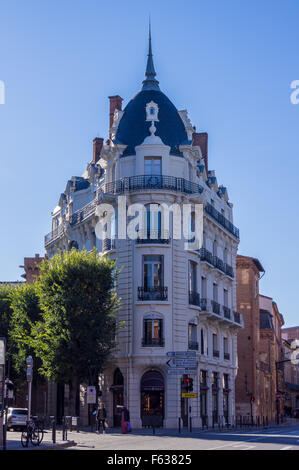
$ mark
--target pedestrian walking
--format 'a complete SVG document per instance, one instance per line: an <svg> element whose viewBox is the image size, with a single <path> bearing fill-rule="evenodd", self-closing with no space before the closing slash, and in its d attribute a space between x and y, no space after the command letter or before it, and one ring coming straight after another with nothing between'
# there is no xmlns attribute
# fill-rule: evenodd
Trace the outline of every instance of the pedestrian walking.
<svg viewBox="0 0 299 470"><path fill-rule="evenodd" d="M121 423L122 433L124 434L130 432L131 432L130 415L129 411L125 405L123 408L121 419Z"/></svg>
<svg viewBox="0 0 299 470"><path fill-rule="evenodd" d="M105 433L106 425L106 419L107 415L105 407L106 406L102 403L97 413L97 433L100 433L101 425L102 427L103 431L103 435Z"/></svg>

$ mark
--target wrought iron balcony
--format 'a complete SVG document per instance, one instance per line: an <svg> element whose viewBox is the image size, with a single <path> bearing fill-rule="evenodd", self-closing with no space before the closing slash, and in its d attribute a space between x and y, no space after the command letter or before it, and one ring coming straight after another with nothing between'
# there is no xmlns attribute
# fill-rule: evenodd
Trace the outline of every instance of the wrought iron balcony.
<svg viewBox="0 0 299 470"><path fill-rule="evenodd" d="M210 204L206 204L205 209L205 210L210 216L237 238L239 239L239 229L236 227L218 211Z"/></svg>
<svg viewBox="0 0 299 470"><path fill-rule="evenodd" d="M206 311L207 311L207 299L203 298L200 299L200 304L201 310Z"/></svg>
<svg viewBox="0 0 299 470"><path fill-rule="evenodd" d="M70 223L71 225L75 225L80 222L82 221L94 213L96 205L96 201L94 200L93 200L82 208L73 213L70 219Z"/></svg>
<svg viewBox="0 0 299 470"><path fill-rule="evenodd" d="M162 338L143 338L142 341L142 347L164 347L165 343L164 339Z"/></svg>
<svg viewBox="0 0 299 470"><path fill-rule="evenodd" d="M189 304L197 306L200 306L200 294L194 291L189 291Z"/></svg>
<svg viewBox="0 0 299 470"><path fill-rule="evenodd" d="M234 274L232 266L231 266L226 263L224 263L225 271L225 273L229 276L233 278L234 276Z"/></svg>
<svg viewBox="0 0 299 470"><path fill-rule="evenodd" d="M103 251L109 251L116 248L116 240L114 239L109 239L107 238L103 240Z"/></svg>
<svg viewBox="0 0 299 470"><path fill-rule="evenodd" d="M63 232L63 226L61 225L55 229L45 236L45 246L49 245L51 242L60 237L60 236Z"/></svg>
<svg viewBox="0 0 299 470"><path fill-rule="evenodd" d="M136 239L136 243L139 244L169 244L170 240L169 231L151 230L149 231L140 231L138 234L138 238Z"/></svg>
<svg viewBox="0 0 299 470"><path fill-rule="evenodd" d="M157 190L161 189L190 194L203 192L203 187L200 185L178 177L158 175L142 175L127 177L108 183L104 184L103 189L105 193L119 194L123 193L147 190Z"/></svg>
<svg viewBox="0 0 299 470"><path fill-rule="evenodd" d="M241 324L241 317L240 313L234 311L233 313L234 315L234 321L239 324Z"/></svg>
<svg viewBox="0 0 299 470"><path fill-rule="evenodd" d="M223 308L224 318L229 319L231 319L231 312L230 308L229 308L225 306L223 306Z"/></svg>
<svg viewBox="0 0 299 470"><path fill-rule="evenodd" d="M204 248L201 248L200 251L200 255L201 261L205 261L212 265L213 263L213 256L211 252Z"/></svg>
<svg viewBox="0 0 299 470"><path fill-rule="evenodd" d="M138 300L145 301L166 301L168 298L168 288L166 287L138 287Z"/></svg>
<svg viewBox="0 0 299 470"><path fill-rule="evenodd" d="M220 304L213 300L211 300L212 308L213 313L220 315Z"/></svg>
<svg viewBox="0 0 299 470"><path fill-rule="evenodd" d="M219 358L219 354L220 356L219 351L219 350L213 350L213 357Z"/></svg>
<svg viewBox="0 0 299 470"><path fill-rule="evenodd" d="M225 360L229 360L230 358L230 354L226 352L224 352L224 358Z"/></svg>
<svg viewBox="0 0 299 470"><path fill-rule="evenodd" d="M225 265L223 261L219 258L217 256L213 256L213 264L215 267L216 268L220 270L225 273Z"/></svg>
<svg viewBox="0 0 299 470"><path fill-rule="evenodd" d="M199 346L198 342L193 341L189 341L188 344L188 349L191 350L196 350L196 352L199 348Z"/></svg>

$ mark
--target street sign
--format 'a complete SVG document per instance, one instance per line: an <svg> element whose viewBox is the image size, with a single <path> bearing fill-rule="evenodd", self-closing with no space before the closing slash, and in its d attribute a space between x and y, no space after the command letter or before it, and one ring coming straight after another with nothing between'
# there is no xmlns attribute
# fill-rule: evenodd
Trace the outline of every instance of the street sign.
<svg viewBox="0 0 299 470"><path fill-rule="evenodd" d="M167 356L172 356L172 357L176 356L185 357L196 357L196 351L174 351L172 352L167 352Z"/></svg>
<svg viewBox="0 0 299 470"><path fill-rule="evenodd" d="M96 387L94 386L88 386L87 389L87 404L96 404Z"/></svg>
<svg viewBox="0 0 299 470"><path fill-rule="evenodd" d="M168 369L168 374L177 375L194 375L196 374L196 370L194 369L175 368L174 368Z"/></svg>
<svg viewBox="0 0 299 470"><path fill-rule="evenodd" d="M171 368L181 368L196 369L196 357L184 357L186 358L180 357L174 357L167 361L167 365Z"/></svg>
<svg viewBox="0 0 299 470"><path fill-rule="evenodd" d="M193 393L189 392L190 393L183 393L181 394L182 398L197 398L198 396L198 394L197 393Z"/></svg>
<svg viewBox="0 0 299 470"><path fill-rule="evenodd" d="M276 393L276 399L280 399L282 397L281 393Z"/></svg>

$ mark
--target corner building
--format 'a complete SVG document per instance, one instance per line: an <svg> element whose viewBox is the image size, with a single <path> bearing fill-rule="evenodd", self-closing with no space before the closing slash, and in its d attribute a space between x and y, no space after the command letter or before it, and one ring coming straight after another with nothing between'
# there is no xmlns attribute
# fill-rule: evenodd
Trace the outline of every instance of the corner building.
<svg viewBox="0 0 299 470"><path fill-rule="evenodd" d="M171 428L177 427L179 416L187 425L188 413L194 427L235 419L235 379L237 371L237 333L243 324L242 316L236 312L236 257L239 240L239 231L233 224L233 214L226 187L218 184L214 171L208 169L208 134L195 132L186 110L179 111L160 89L154 68L150 36L145 79L140 90L122 110L122 97L110 96L110 124L109 139L95 138L93 144L93 158L83 175L70 179L52 215L52 230L44 239L49 258L59 249L68 249L73 246L90 250L94 247L117 261L117 266L122 268L116 288L122 300L117 319L125 324L117 333L117 349L100 382L110 426L120 425L119 405L126 404L130 411L132 426L138 428L148 425L154 415L155 425ZM203 204L203 246L199 249L185 249L185 239L174 239L172 225L165 231L158 207L162 204ZM149 217L145 235L139 234L137 240L119 238L118 205L120 196L125 197L126 206L133 204L157 204L157 217ZM192 376L196 398L181 398L184 387L184 375L169 374L167 351L191 351L196 354L197 369ZM109 226L109 235L103 240L97 234L97 206L104 202L113 205L116 216Z"/></svg>

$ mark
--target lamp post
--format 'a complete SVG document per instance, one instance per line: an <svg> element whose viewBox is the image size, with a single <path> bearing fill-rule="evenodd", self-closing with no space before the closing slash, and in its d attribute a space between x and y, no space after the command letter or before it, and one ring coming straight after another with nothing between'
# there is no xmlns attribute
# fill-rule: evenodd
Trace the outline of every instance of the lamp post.
<svg viewBox="0 0 299 470"><path fill-rule="evenodd" d="M5 449L5 445L4 428L3 424L4 420L4 415L5 407L4 403L5 385L5 369L6 347L6 338L1 337L0 340L0 447L1 449Z"/></svg>
<svg viewBox="0 0 299 470"><path fill-rule="evenodd" d="M28 356L26 359L26 363L27 367L26 375L28 384L28 414L27 418L29 422L30 421L31 413L31 399L32 389L33 369L33 361L32 356Z"/></svg>

